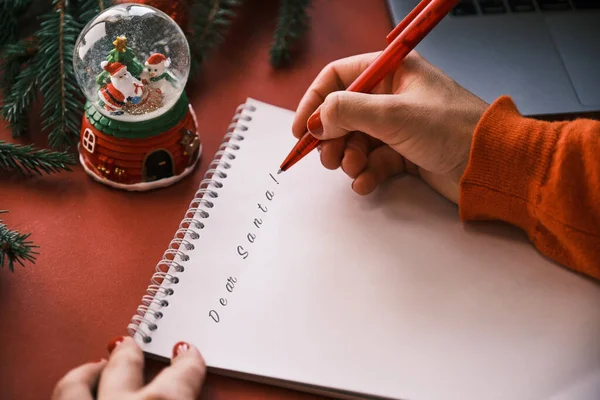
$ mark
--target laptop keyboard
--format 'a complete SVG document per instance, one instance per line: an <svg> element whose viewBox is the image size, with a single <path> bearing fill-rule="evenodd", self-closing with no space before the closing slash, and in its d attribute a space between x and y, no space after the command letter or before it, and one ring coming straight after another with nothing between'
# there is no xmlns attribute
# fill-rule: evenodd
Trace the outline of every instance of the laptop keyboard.
<svg viewBox="0 0 600 400"><path fill-rule="evenodd" d="M533 4L533 0L509 0L509 5L512 12L528 12L535 11L535 5Z"/></svg>
<svg viewBox="0 0 600 400"><path fill-rule="evenodd" d="M600 0L461 0L457 6L453 9L452 14L456 16L462 16L488 14L499 14L508 12L519 13L534 12L539 11L543 12L560 11L582 9L600 9Z"/></svg>

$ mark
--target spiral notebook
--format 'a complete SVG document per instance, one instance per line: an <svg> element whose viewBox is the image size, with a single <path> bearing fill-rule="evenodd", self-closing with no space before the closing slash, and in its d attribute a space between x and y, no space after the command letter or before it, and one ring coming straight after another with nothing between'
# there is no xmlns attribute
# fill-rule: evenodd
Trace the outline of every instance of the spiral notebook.
<svg viewBox="0 0 600 400"><path fill-rule="evenodd" d="M368 197L352 193L350 179L341 172L323 169L316 151L284 173L277 175L279 165L296 141L290 132L294 112L250 98L236 110L224 140L156 271L129 328L148 356L168 360L173 344L182 339L198 346L213 372L340 398L447 399L600 399L600 286L549 261L534 249L521 232L497 223L462 224L455 207L416 178L403 176L392 179Z"/></svg>

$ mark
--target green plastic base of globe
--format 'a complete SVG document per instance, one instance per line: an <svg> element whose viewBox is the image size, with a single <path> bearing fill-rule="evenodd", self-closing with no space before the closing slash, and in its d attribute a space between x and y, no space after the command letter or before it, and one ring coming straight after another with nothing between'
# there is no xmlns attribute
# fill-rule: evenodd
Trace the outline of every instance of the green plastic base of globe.
<svg viewBox="0 0 600 400"><path fill-rule="evenodd" d="M107 135L123 138L135 139L146 138L159 135L171 129L179 123L185 116L188 111L189 101L184 91L179 99L170 110L155 118L147 120L135 122L128 122L116 120L106 116L99 111L93 104L88 101L85 105L85 112L88 119L93 126Z"/></svg>

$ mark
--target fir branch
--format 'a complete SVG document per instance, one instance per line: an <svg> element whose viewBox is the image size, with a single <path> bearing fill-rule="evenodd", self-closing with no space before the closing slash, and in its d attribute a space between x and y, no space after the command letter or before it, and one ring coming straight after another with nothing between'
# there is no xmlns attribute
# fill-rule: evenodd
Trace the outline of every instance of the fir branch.
<svg viewBox="0 0 600 400"><path fill-rule="evenodd" d="M111 0L53 0L53 11L42 16L40 28L34 39L24 39L16 43L9 44L4 47L0 63L0 88L3 92L3 103L0 113L10 124L14 137L18 136L27 129L27 113L38 92L43 96L42 116L43 120L43 129L50 129L49 142L53 148L60 149L71 143L78 136L84 99L81 92L77 87L72 61L75 42L83 26L102 10L111 5ZM0 7L2 11L10 3L18 10L25 10L32 0L7 0Z"/></svg>
<svg viewBox="0 0 600 400"><path fill-rule="evenodd" d="M37 42L33 39L24 39L15 44L6 45L3 53L4 59L0 70L2 75L0 85L2 88L4 101L0 112L3 118L8 121L13 133L13 137L17 137L27 129L27 115L30 105L35 98L37 90L38 76L38 72L36 65L33 61L37 51Z"/></svg>
<svg viewBox="0 0 600 400"><path fill-rule="evenodd" d="M75 158L72 154L65 152L58 152L45 149L37 149L30 145L25 146L8 143L0 140L0 172L5 171L16 171L24 175L29 175L33 173L41 175L44 173L48 174L63 171L71 171L69 166L77 164Z"/></svg>
<svg viewBox="0 0 600 400"><path fill-rule="evenodd" d="M6 99L10 92L15 79L19 72L23 63L28 60L23 58L22 49L22 43L18 42L19 38L20 19L26 12L32 0L2 0L0 3L0 47L1 51L0 58L0 89L2 92L2 98ZM13 135L18 134L18 131L13 130Z"/></svg>
<svg viewBox="0 0 600 400"><path fill-rule="evenodd" d="M0 3L0 47L1 47L7 44L11 44L17 41L19 36L19 18L24 15L32 1L30 0L3 0Z"/></svg>
<svg viewBox="0 0 600 400"><path fill-rule="evenodd" d="M192 75L207 59L211 50L220 44L224 39L224 35L230 26L232 20L235 16L234 9L241 4L241 0L194 0L190 13L194 18L188 38L192 57Z"/></svg>
<svg viewBox="0 0 600 400"><path fill-rule="evenodd" d="M10 231L1 219L0 222L0 267L3 268L6 263L10 272L14 272L15 262L23 266L25 261L35 263L35 255L40 254L34 250L40 246L34 245L32 241L28 240L31 234L22 234L17 231ZM0 214L8 212L0 210Z"/></svg>
<svg viewBox="0 0 600 400"><path fill-rule="evenodd" d="M291 49L295 42L301 38L308 28L309 20L307 9L310 4L310 0L281 0L281 5L274 37L274 41L270 53L271 64L275 67L280 67L291 60Z"/></svg>
<svg viewBox="0 0 600 400"><path fill-rule="evenodd" d="M98 14L103 11L108 7L112 6L112 0L80 0L74 1L72 0L68 2L72 4L73 10L71 13L77 20L81 25L81 29L91 20Z"/></svg>
<svg viewBox="0 0 600 400"><path fill-rule="evenodd" d="M55 149L62 149L73 143L78 136L83 100L81 92L77 87L73 68L72 59L75 43L81 29L80 25L67 10L65 6L66 0L54 0L54 10L42 16L40 29L36 35L40 41L39 57L36 58L39 75L39 86L44 100L41 114L43 121L42 130L50 129L49 138L49 145Z"/></svg>

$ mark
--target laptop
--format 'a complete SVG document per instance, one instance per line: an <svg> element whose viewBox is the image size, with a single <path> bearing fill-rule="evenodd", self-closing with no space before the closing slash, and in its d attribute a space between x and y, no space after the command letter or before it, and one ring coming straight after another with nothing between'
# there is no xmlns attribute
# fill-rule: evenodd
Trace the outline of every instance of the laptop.
<svg viewBox="0 0 600 400"><path fill-rule="evenodd" d="M463 86L489 103L502 95L511 96L522 114L529 116L572 114L600 111L600 0L461 0L455 9L415 48L420 54ZM393 24L397 24L418 4L420 0L387 0Z"/></svg>

